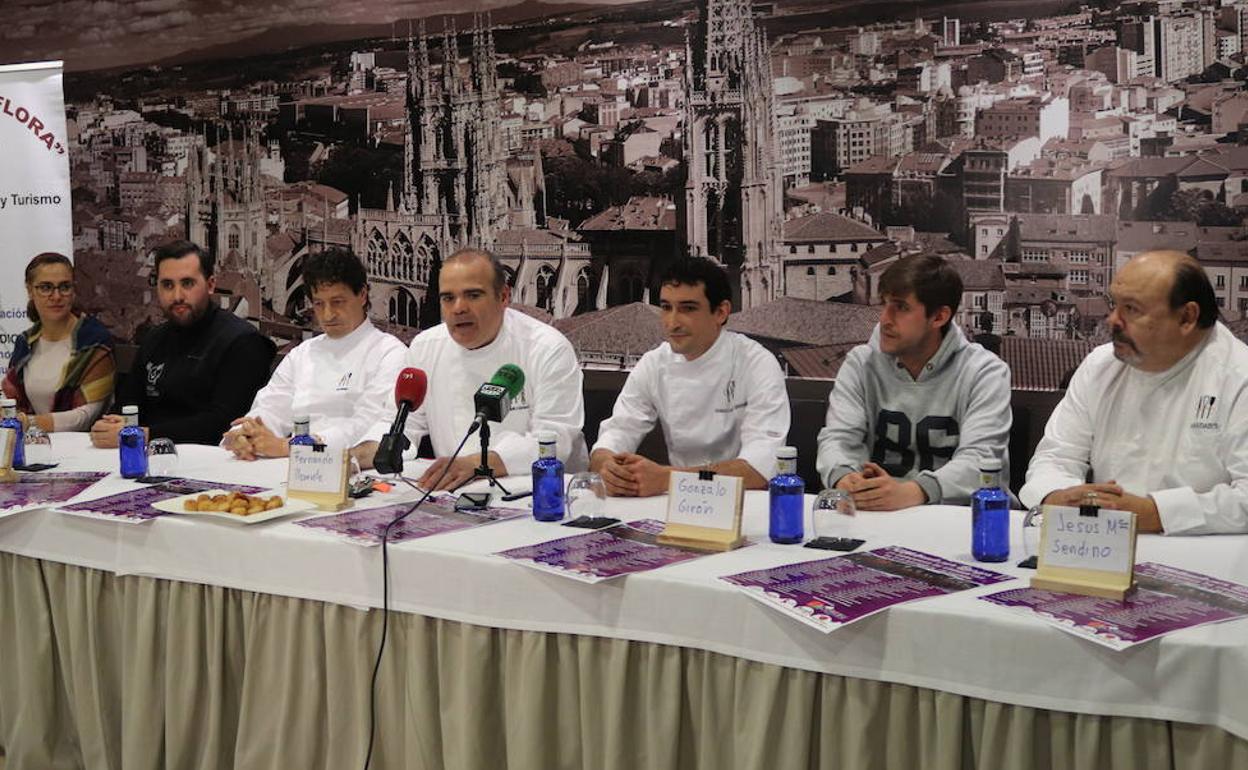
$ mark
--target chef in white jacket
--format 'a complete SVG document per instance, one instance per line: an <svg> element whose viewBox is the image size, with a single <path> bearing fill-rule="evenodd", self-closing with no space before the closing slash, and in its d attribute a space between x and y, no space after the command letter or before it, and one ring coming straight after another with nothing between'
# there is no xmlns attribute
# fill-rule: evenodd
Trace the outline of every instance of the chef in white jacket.
<svg viewBox="0 0 1248 770"><path fill-rule="evenodd" d="M464 249L447 258L439 273L439 299L443 323L422 332L412 341L405 364L425 370L429 387L423 406L410 414L405 433L413 448L428 434L437 459L417 481L423 487L435 482L451 464L437 489L454 489L470 478L481 460L477 440L470 440L453 464L449 459L476 417L473 395L503 364L516 364L525 374L524 386L502 423L492 423L489 463L496 476L527 473L538 456L537 432L549 430L557 434L557 455L570 473L586 468L587 454L582 432L584 413L581 370L571 343L557 329L509 307L510 291L503 267L493 255L478 249ZM370 432L370 441L357 449L362 465L371 466L379 438L387 431L395 410L392 399L388 401L389 415Z"/></svg>
<svg viewBox="0 0 1248 770"><path fill-rule="evenodd" d="M1093 505L1137 513L1140 531L1173 534L1248 533L1248 348L1218 321L1215 295L1206 273L1192 257L1181 252L1157 251L1136 256L1120 270L1109 288L1115 306L1108 319L1113 341L1092 351L1075 372L1067 392L1048 421L1044 436L1032 459L1020 497L1024 504Z"/></svg>
<svg viewBox="0 0 1248 770"><path fill-rule="evenodd" d="M266 386L259 391L246 415L233 421L231 429L224 435L223 444L242 460L289 455L288 439L296 416L310 417L310 432L331 447L351 448L364 439L376 421L383 418L407 349L399 339L374 327L367 318L368 294L366 271L358 258L346 250L332 249L307 257L302 276L310 296L313 314L323 333L299 344L282 359Z"/></svg>
<svg viewBox="0 0 1248 770"><path fill-rule="evenodd" d="M671 469L704 469L744 478L747 489L763 489L774 472L776 450L784 444L790 427L790 409L783 374L774 356L752 339L722 329L731 311L729 280L721 267L708 259L692 258L676 261L661 281L660 314L668 341L643 356L629 375L608 420L603 421L590 461L591 469L601 473L610 495L649 496L667 492ZM657 422L661 425L672 465L661 465L634 452Z"/></svg>

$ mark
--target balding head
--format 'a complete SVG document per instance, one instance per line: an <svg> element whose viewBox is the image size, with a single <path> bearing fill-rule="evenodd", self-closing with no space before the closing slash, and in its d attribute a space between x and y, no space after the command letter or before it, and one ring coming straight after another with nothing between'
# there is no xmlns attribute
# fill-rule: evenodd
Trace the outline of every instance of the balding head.
<svg viewBox="0 0 1248 770"><path fill-rule="evenodd" d="M1139 277L1156 281L1159 287L1164 284L1168 303L1171 309L1177 311L1189 303L1196 303L1197 327L1204 329L1212 327L1218 319L1219 312L1213 287L1205 270L1196 259L1187 253L1174 250L1156 250L1139 254L1122 267L1120 274L1130 271L1139 273Z"/></svg>
<svg viewBox="0 0 1248 770"><path fill-rule="evenodd" d="M506 271L495 255L483 249L468 247L455 252L444 261L443 267L454 264L468 265L479 261L488 264L492 274L492 283L496 294L500 294L507 283Z"/></svg>
<svg viewBox="0 0 1248 770"><path fill-rule="evenodd" d="M1155 372L1166 370L1198 345L1217 320L1217 305L1209 279L1197 261L1183 252L1163 250L1142 253L1131 260L1119 270L1110 287L1110 294L1115 306L1107 320L1113 338L1115 355L1122 361L1142 370Z"/></svg>

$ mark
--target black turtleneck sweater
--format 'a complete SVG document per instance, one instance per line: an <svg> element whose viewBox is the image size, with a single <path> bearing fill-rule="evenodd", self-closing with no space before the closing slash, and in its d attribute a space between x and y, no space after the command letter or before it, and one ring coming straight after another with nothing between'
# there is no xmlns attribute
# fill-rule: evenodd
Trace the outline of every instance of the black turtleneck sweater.
<svg viewBox="0 0 1248 770"><path fill-rule="evenodd" d="M250 406L256 393L269 379L275 345L244 320L210 305L204 316L187 328L168 321L153 329L142 342L130 372L118 397L117 408L132 404L139 406L140 424L149 428L151 438L164 437L179 443L217 444L233 419L243 415Z"/></svg>

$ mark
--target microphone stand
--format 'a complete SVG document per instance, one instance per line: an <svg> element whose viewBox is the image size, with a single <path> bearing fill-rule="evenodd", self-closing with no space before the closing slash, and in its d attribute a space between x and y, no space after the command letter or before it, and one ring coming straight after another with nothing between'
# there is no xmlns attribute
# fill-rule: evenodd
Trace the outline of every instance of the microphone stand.
<svg viewBox="0 0 1248 770"><path fill-rule="evenodd" d="M489 444L490 432L488 420L479 416L476 422L480 435L480 465L475 469L473 474L461 487L480 479L487 479L490 487L497 487L505 495L511 494L503 484L497 480L495 473L489 464Z"/></svg>

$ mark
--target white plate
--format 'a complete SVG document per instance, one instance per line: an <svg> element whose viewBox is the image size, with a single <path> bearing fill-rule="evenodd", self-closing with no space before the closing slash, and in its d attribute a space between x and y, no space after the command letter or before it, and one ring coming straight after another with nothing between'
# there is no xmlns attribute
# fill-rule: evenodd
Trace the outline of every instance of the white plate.
<svg viewBox="0 0 1248 770"><path fill-rule="evenodd" d="M316 507L316 502L288 497L283 490L267 490L252 496L266 499L274 495L281 495L285 501L283 506L246 516L216 511L189 511L184 508L184 501L198 498L203 493L210 497L220 494L228 494L229 490L212 489L176 497L154 503L152 507L165 512L174 514L222 518L233 522L250 525L306 511Z"/></svg>

